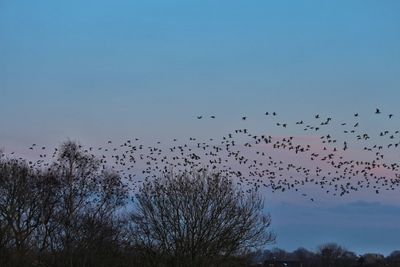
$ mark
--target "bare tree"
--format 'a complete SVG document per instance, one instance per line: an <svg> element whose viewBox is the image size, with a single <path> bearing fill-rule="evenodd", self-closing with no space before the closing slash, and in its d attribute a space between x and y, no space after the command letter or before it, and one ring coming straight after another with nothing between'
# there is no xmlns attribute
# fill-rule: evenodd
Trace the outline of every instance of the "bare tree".
<svg viewBox="0 0 400 267"><path fill-rule="evenodd" d="M7 246L14 251L15 260L22 264L26 253L34 246L34 232L38 229L41 222L42 212L40 197L40 187L39 183L40 177L40 173L33 170L24 162L15 159L5 160L0 162L0 215L1 235L8 238Z"/></svg>
<svg viewBox="0 0 400 267"><path fill-rule="evenodd" d="M346 267L347 266L354 266L357 260L357 256L354 253L347 250L343 247L335 243L328 243L323 245L319 246L317 253L319 256L321 260L322 265L327 267L340 266Z"/></svg>
<svg viewBox="0 0 400 267"><path fill-rule="evenodd" d="M131 217L135 241L145 256L153 260L154 265L191 266L208 266L232 256L238 255L250 249L259 247L274 241L275 235L268 230L271 220L270 216L262 214L263 202L256 192L245 193L233 184L229 178L216 173L210 173L193 171L175 175L171 172L165 176L146 183L136 196L137 202L135 211Z"/></svg>
<svg viewBox="0 0 400 267"><path fill-rule="evenodd" d="M101 242L111 244L111 241L114 237L115 232L113 227L116 221L116 213L119 207L123 207L127 192L120 176L115 173L101 170L100 165L100 161L93 155L86 153L77 142L67 141L60 147L57 161L50 168L57 180L58 185L56 209L54 216L56 229L52 231L52 249L64 255L63 266L86 266L90 255L94 255L97 247L102 247Z"/></svg>
<svg viewBox="0 0 400 267"><path fill-rule="evenodd" d="M0 154L0 264L8 266L27 266L31 264L42 264L54 266L100 266L99 261L106 262L105 255L110 262L118 249L119 237L122 228L118 214L118 209L124 206L127 195L127 191L119 175L114 172L101 169L99 160L94 156L85 152L80 145L74 142L68 141L60 147L57 160L45 169L29 165L24 160L9 159Z"/></svg>
<svg viewBox="0 0 400 267"><path fill-rule="evenodd" d="M39 263L45 261L48 257L50 252L55 250L56 244L55 240L56 232L59 228L58 219L58 209L60 201L59 197L60 195L61 185L55 173L52 169L37 171L39 175L38 186L38 201L41 211L41 215L38 227L34 233L35 242L31 246L37 253Z"/></svg>
<svg viewBox="0 0 400 267"><path fill-rule="evenodd" d="M396 250L398 251L394 251L388 256L386 262L387 260L388 266L392 267L399 266L400 266L400 250Z"/></svg>
<svg viewBox="0 0 400 267"><path fill-rule="evenodd" d="M309 267L316 266L317 263L315 254L312 252L304 248L299 248L292 252L294 259L295 259L299 261L305 266Z"/></svg>

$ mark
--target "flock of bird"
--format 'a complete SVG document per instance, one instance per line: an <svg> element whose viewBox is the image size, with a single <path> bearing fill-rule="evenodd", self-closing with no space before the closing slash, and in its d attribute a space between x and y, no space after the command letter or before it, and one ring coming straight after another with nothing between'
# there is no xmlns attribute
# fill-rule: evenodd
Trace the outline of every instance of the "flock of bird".
<svg viewBox="0 0 400 267"><path fill-rule="evenodd" d="M400 145L400 131L395 129L375 129L371 133L362 128L361 114L357 113L352 114L351 121L341 122L333 118L315 114L307 123L305 119L290 123L281 121L277 112L266 112L264 116L273 117L274 122L269 124L283 131L291 130L297 134L287 134L283 132L279 136L266 133L254 133L248 128L240 127L219 138L209 138L202 140L196 137L188 137L185 141L174 138L168 143L157 141L152 145L147 145L140 138L132 138L121 142L107 141L103 146L82 148L86 152L99 158L104 169L111 168L125 178L131 189L136 190L142 182L152 178L161 176L171 171L178 172L195 169L217 171L229 176L246 191L263 187L274 192L296 191L314 201L304 190L308 186L317 186L327 194L341 196L362 190L370 190L377 194L387 190L396 190L400 185L400 176L397 150ZM29 162L32 167L47 167L51 159L57 156L57 147L50 152L46 147L34 144L28 148L39 152L38 158ZM383 114L379 108L366 116L370 124L374 116L379 120L392 120L394 114ZM207 116L199 115L194 118L198 120L217 119L215 115ZM239 121L245 121L249 118L243 115Z"/></svg>

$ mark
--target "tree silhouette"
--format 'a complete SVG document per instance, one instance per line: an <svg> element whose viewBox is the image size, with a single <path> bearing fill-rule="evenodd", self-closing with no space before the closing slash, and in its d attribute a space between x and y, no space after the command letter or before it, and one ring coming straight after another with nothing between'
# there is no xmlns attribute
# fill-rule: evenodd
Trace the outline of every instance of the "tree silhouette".
<svg viewBox="0 0 400 267"><path fill-rule="evenodd" d="M58 198L56 220L57 229L53 238L55 240L57 248L65 258L68 266L75 266L79 260L85 266L85 262L89 261L88 256L93 255L97 249L103 247L112 243L116 229L113 229L116 212L124 203L127 193L119 175L112 172L104 171L100 170L100 162L92 155L84 152L80 145L75 142L68 141L63 144L60 149L57 160L51 167L52 172L54 172L60 186L58 192Z"/></svg>
<svg viewBox="0 0 400 267"><path fill-rule="evenodd" d="M268 230L271 220L270 216L262 214L263 202L255 191L247 194L234 186L230 179L217 173L191 171L178 174L170 173L163 177L145 183L136 197L137 201L135 211L131 217L135 241L144 256L153 261L158 266L170 265L175 266L210 266L231 256L239 255L251 248L255 248L272 242L276 237Z"/></svg>

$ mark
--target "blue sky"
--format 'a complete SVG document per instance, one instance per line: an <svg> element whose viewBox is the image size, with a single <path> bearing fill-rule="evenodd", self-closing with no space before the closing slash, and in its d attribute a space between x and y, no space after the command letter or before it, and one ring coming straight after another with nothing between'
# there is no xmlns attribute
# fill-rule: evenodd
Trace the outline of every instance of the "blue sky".
<svg viewBox="0 0 400 267"><path fill-rule="evenodd" d="M392 205L384 204L377 202L356 201L345 203L339 203L328 205L317 204L313 206L307 206L296 204L283 202L278 205L274 205L270 211L273 222L273 229L278 233L276 246L285 248L290 251L300 247L304 247L310 250L315 250L322 240L333 242L340 244L349 250L359 254L370 252L381 253L386 255L395 249L399 247L400 229L399 225L400 217L400 207Z"/></svg>
<svg viewBox="0 0 400 267"><path fill-rule="evenodd" d="M393 113L399 113L400 81L400 1L394 1L206 1L103 1L36 1L0 0L0 144L10 150L36 142L56 144L68 137L90 144L109 139L142 136L152 139L189 136L220 136L235 128L242 115L250 116L246 125L259 130L271 127L263 121L262 113L274 110L287 120L294 120L320 113L345 119L355 112L368 113L378 107ZM194 119L197 114L216 115L219 121L200 123ZM361 251L362 239L350 238L342 241ZM286 239L284 247L292 247L295 242ZM392 228L379 229L389 235ZM303 244L312 248L315 243ZM384 250L395 249L394 245Z"/></svg>

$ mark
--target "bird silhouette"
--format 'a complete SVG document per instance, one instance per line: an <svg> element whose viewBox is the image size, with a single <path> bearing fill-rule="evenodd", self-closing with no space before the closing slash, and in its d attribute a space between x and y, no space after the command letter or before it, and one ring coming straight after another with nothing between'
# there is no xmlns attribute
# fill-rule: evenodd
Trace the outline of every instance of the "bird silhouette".
<svg viewBox="0 0 400 267"><path fill-rule="evenodd" d="M193 169L214 170L230 177L243 187L244 193L247 189L264 187L274 193L293 191L303 195L307 199L313 201L317 200L306 188L311 185L319 187L324 193L337 197L342 197L357 191L366 190L380 194L389 190L397 190L400 186L400 165L392 156L400 146L400 132L394 126L386 129L378 126L374 129L364 127L363 116L359 117L358 112L350 114L350 120L339 122L334 115L322 120L313 120L313 118L322 118L319 114L306 118L297 118L296 123L283 122L284 118L279 117L282 121L269 124L269 128L256 131L250 127L233 129L224 135L203 139L199 136L171 137L170 142L153 141L140 138L130 138L123 141L111 140L97 146L78 146L88 157L98 157L102 170L112 169L125 178L133 189L138 189L141 183L167 173L172 169L178 173ZM50 166L52 159L57 159L57 149L48 150L48 146L40 146L42 150L35 150L36 143L28 147L31 154L40 151L36 159L29 159L29 166L36 168ZM303 130L308 132L307 137L292 134ZM281 134L273 135L265 134L276 131ZM369 123L373 123L372 118L365 117ZM358 152L354 153L359 147L362 151L362 155ZM244 115L241 120L247 120ZM371 116L378 120L382 118ZM271 115L276 116L276 111ZM209 117L215 119L215 115Z"/></svg>

